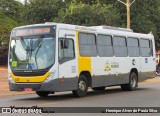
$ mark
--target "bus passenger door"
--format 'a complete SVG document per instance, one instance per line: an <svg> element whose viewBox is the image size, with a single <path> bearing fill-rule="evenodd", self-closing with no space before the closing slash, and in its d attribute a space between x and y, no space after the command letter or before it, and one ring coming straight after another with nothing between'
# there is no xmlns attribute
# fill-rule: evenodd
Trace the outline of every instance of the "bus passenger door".
<svg viewBox="0 0 160 116"><path fill-rule="evenodd" d="M78 81L77 81L78 79L76 78L77 70L77 60L75 54L75 33L74 31L66 30L59 30L58 47L59 63L59 77L61 85L61 90L73 90L77 89L77 85Z"/></svg>

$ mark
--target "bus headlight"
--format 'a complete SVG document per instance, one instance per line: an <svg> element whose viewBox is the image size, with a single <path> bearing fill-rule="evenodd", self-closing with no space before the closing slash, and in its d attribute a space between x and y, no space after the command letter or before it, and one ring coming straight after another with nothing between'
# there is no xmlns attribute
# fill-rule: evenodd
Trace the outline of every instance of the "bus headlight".
<svg viewBox="0 0 160 116"><path fill-rule="evenodd" d="M8 75L8 79L10 83L15 83L12 78L10 74Z"/></svg>
<svg viewBox="0 0 160 116"><path fill-rule="evenodd" d="M55 73L55 71L53 71L46 79L44 82L46 83L54 79Z"/></svg>

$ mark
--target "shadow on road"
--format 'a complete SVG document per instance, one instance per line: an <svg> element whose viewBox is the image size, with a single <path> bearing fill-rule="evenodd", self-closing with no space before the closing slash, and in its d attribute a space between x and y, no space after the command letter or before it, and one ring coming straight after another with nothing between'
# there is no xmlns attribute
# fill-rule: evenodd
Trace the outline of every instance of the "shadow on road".
<svg viewBox="0 0 160 116"><path fill-rule="evenodd" d="M26 98L21 98L16 100L31 101L40 101L38 102L47 101L62 101L62 102L66 100L82 99L95 97L95 96L98 97L96 96L106 95L106 97L109 96L107 97L118 95L128 94L128 95L136 93L143 92L148 91L146 92L152 91L152 88L137 88L137 90L133 91L123 91L119 88L107 88L103 91L95 91L89 90L86 97L81 98L77 98L72 95L72 92L62 92L58 93L58 91L56 94L52 94L47 97L43 98L37 96L36 98L34 94L34 96L29 96Z"/></svg>

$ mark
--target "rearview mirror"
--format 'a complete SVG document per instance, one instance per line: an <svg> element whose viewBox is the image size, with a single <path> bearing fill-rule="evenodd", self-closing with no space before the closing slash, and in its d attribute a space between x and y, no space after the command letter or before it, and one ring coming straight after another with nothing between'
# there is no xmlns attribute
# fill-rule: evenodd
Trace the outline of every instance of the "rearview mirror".
<svg viewBox="0 0 160 116"><path fill-rule="evenodd" d="M64 48L66 48L66 50L69 46L69 41L70 40L66 39L64 41Z"/></svg>
<svg viewBox="0 0 160 116"><path fill-rule="evenodd" d="M66 49L69 47L69 40L67 39L61 39L60 44L61 44L61 48Z"/></svg>

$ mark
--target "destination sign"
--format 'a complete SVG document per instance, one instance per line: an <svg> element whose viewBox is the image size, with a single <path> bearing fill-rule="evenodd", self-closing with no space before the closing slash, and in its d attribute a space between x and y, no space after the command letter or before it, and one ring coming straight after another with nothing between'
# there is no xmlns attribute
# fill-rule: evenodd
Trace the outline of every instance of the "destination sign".
<svg viewBox="0 0 160 116"><path fill-rule="evenodd" d="M54 32L55 28L56 27L35 27L37 28L33 27L35 28L28 28L16 29L12 31L12 36L24 36L33 35L46 34L50 34L50 33Z"/></svg>

